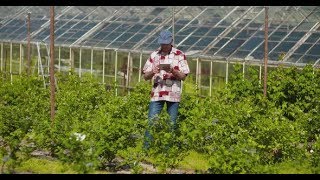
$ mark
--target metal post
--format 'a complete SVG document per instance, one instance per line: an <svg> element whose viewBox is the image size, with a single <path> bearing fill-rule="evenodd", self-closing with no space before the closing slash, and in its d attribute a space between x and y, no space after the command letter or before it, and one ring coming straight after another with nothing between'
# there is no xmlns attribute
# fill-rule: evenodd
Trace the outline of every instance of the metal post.
<svg viewBox="0 0 320 180"><path fill-rule="evenodd" d="M212 73L213 69L213 63L214 62L210 61L210 86L209 84L210 88L209 95L212 96L212 77L213 71Z"/></svg>
<svg viewBox="0 0 320 180"><path fill-rule="evenodd" d="M93 47L91 50L91 67L90 65L91 70L90 71L92 76L93 72Z"/></svg>
<svg viewBox="0 0 320 180"><path fill-rule="evenodd" d="M13 47L11 46L13 46L11 41L10 46L10 64L9 62L10 66L9 70L10 74L11 82L12 84L12 51Z"/></svg>
<svg viewBox="0 0 320 180"><path fill-rule="evenodd" d="M227 60L226 67L226 79L225 80L227 85L228 83L228 71L229 67L228 69L229 65L229 62Z"/></svg>
<svg viewBox="0 0 320 180"><path fill-rule="evenodd" d="M142 71L141 73L142 69L141 71L142 65L142 53L141 51L140 56L139 67L139 71L138 82L141 82L141 75Z"/></svg>
<svg viewBox="0 0 320 180"><path fill-rule="evenodd" d="M45 45L47 52L48 57L47 66L47 71L49 75L50 69L50 57L48 56L51 56L50 53L51 50L49 46L49 49L47 44L45 44Z"/></svg>
<svg viewBox="0 0 320 180"><path fill-rule="evenodd" d="M74 54L72 50L72 48L70 48L69 51L70 65L70 70L73 71L74 71Z"/></svg>
<svg viewBox="0 0 320 180"><path fill-rule="evenodd" d="M199 83L198 86L200 94L201 94L201 74L202 66L201 59L199 59L199 63L198 68L199 68L198 73L199 77L198 78Z"/></svg>
<svg viewBox="0 0 320 180"><path fill-rule="evenodd" d="M260 65L259 68L259 84L261 84L262 76L262 65Z"/></svg>
<svg viewBox="0 0 320 180"><path fill-rule="evenodd" d="M102 77L103 75L102 80L103 85L105 82L105 50L103 50L103 64Z"/></svg>
<svg viewBox="0 0 320 180"><path fill-rule="evenodd" d="M268 7L265 7L265 31L264 35L265 39L264 48L264 97L266 97L267 93L267 72L268 56Z"/></svg>
<svg viewBox="0 0 320 180"><path fill-rule="evenodd" d="M243 81L245 77L245 60L243 63Z"/></svg>
<svg viewBox="0 0 320 180"><path fill-rule="evenodd" d="M38 68L38 75L40 75L40 63L41 59L40 52L40 45L38 41L37 44L37 48L38 54L37 52L38 56L38 62L37 60Z"/></svg>
<svg viewBox="0 0 320 180"><path fill-rule="evenodd" d="M199 72L198 73L199 67L199 58L197 58L196 61L196 86L198 84L198 80Z"/></svg>
<svg viewBox="0 0 320 180"><path fill-rule="evenodd" d="M115 95L117 96L118 91L117 93L118 90L117 85L117 60L118 62L117 50L115 50L115 87L116 85L115 90Z"/></svg>
<svg viewBox="0 0 320 180"><path fill-rule="evenodd" d="M52 126L54 122L55 110L55 87L54 70L54 6L51 6L50 9L50 90L51 94L50 98L51 110L51 114Z"/></svg>
<svg viewBox="0 0 320 180"><path fill-rule="evenodd" d="M81 77L81 62L82 54L81 56L82 52L82 48L80 48L79 57L79 77Z"/></svg>
<svg viewBox="0 0 320 180"><path fill-rule="evenodd" d="M2 73L3 69L3 43L1 43L1 63L0 61L1 65L0 63L0 69Z"/></svg>
<svg viewBox="0 0 320 180"><path fill-rule="evenodd" d="M61 66L61 47L59 46L58 52L59 50L58 59L58 72L60 72Z"/></svg>
<svg viewBox="0 0 320 180"><path fill-rule="evenodd" d="M125 83L126 87L125 88L127 92L129 85L129 78L130 72L129 74L130 68L130 59L131 55L130 57L131 53L129 52L128 52L127 67L127 72L126 85Z"/></svg>
<svg viewBox="0 0 320 180"><path fill-rule="evenodd" d="M19 74L21 74L22 66L22 45L20 42L19 51Z"/></svg>

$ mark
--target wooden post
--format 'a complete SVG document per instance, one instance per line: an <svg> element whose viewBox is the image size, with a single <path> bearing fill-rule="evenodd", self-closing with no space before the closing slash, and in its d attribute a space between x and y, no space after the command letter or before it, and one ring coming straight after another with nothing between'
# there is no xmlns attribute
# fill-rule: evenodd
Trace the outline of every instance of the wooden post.
<svg viewBox="0 0 320 180"><path fill-rule="evenodd" d="M174 47L175 41L175 9L176 8L172 7L172 37L173 39L172 44Z"/></svg>
<svg viewBox="0 0 320 180"><path fill-rule="evenodd" d="M51 94L50 98L51 106L51 116L52 126L54 122L55 110L55 91L54 66L54 6L51 6L50 9L50 90Z"/></svg>
<svg viewBox="0 0 320 180"><path fill-rule="evenodd" d="M30 75L31 67L31 62L30 53L31 49L30 44L31 37L30 36L30 14L32 13L28 12L27 17L27 73L28 77Z"/></svg>
<svg viewBox="0 0 320 180"><path fill-rule="evenodd" d="M264 36L265 40L264 47L264 97L266 97L267 93L267 73L268 57L268 7L265 7L265 31Z"/></svg>

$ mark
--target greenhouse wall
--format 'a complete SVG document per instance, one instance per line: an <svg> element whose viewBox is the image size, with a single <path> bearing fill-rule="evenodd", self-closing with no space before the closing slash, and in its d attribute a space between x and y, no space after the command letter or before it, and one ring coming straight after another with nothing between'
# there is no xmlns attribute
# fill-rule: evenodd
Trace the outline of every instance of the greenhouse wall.
<svg viewBox="0 0 320 180"><path fill-rule="evenodd" d="M72 71L80 77L85 73L90 74L98 79L103 84L110 87L117 86L117 95L123 95L129 93L132 88L140 81L144 81L142 73L142 69L145 62L149 56L149 52L132 52L120 51L109 49L105 50L97 48L74 48L59 46L55 46L55 59L54 63L55 67L55 72L64 73L69 73ZM233 64L240 64L243 68L243 73L245 78L247 66L252 66L258 69L260 80L261 80L263 62L227 61L211 59L207 59L202 57L191 56L187 58L190 69L190 73L186 81L194 84L199 94L203 96L211 96L217 90L221 89L228 81L228 77L233 71ZM1 45L1 71L7 75L12 79L16 76L27 73L27 63L26 44L2 42ZM49 52L48 45L43 43L31 44L31 72L40 76L48 76L49 72Z"/></svg>

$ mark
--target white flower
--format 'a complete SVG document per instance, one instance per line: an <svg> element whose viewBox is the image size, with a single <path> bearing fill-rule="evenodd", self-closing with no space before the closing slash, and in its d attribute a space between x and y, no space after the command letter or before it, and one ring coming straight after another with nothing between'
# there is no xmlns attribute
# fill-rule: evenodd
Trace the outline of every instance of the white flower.
<svg viewBox="0 0 320 180"><path fill-rule="evenodd" d="M92 164L94 163L90 162L85 165L88 167L92 167L94 165Z"/></svg>
<svg viewBox="0 0 320 180"><path fill-rule="evenodd" d="M311 149L310 152L311 153L315 152Z"/></svg>
<svg viewBox="0 0 320 180"><path fill-rule="evenodd" d="M2 162L7 162L9 160L9 156L4 156L2 160L4 161Z"/></svg>
<svg viewBox="0 0 320 180"><path fill-rule="evenodd" d="M77 133L72 134L75 136L77 141L83 141L85 139L86 135L85 134Z"/></svg>

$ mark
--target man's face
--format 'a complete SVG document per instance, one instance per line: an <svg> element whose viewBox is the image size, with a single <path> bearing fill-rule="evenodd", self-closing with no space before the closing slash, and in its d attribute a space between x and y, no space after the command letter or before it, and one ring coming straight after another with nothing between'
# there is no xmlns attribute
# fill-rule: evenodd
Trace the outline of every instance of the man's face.
<svg viewBox="0 0 320 180"><path fill-rule="evenodd" d="M171 44L161 44L161 48L162 52L167 53L169 53L171 49Z"/></svg>

